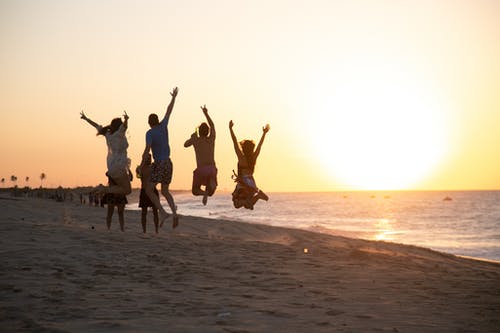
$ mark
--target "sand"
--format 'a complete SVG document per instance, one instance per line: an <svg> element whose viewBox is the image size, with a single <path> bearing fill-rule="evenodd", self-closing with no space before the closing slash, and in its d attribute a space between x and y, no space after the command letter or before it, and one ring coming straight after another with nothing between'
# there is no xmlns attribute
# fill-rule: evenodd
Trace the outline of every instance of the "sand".
<svg viewBox="0 0 500 333"><path fill-rule="evenodd" d="M500 332L500 264L463 258L412 246L339 237L298 230L182 216L180 227L172 231L169 219L158 235L153 234L152 216L148 222L148 234L142 235L139 212L126 212L126 232L120 233L116 213L110 232L105 228L105 209L43 199L13 199L3 196L0 201L0 331L5 332Z"/></svg>

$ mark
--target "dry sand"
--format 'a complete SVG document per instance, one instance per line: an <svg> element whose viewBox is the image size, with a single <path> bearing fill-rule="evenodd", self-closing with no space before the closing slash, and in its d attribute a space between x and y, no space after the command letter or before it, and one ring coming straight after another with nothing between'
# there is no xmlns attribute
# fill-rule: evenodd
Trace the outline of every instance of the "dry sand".
<svg viewBox="0 0 500 333"><path fill-rule="evenodd" d="M0 331L7 332L490 332L500 332L500 264L462 258L412 246L337 237L297 230L182 216L180 227L172 231L168 220L159 235L154 235L150 215L147 236L141 233L139 212L126 212L126 232L120 233L116 213L110 232L105 227L105 209L39 199L11 199L3 196L0 200Z"/></svg>

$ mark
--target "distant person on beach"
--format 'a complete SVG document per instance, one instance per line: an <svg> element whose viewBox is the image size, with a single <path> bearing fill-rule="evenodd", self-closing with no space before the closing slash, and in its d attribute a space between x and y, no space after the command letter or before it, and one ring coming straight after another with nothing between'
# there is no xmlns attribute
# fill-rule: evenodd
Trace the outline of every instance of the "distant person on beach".
<svg viewBox="0 0 500 333"><path fill-rule="evenodd" d="M155 228L155 232L158 233L159 223L158 210L150 199L146 192L146 189L150 180L151 174L151 154L148 155L145 161L142 161L141 165L137 167L136 171L137 177L141 179L141 188L139 202L139 206L141 209L141 221L142 225L143 233L146 233L147 215L148 207L152 207ZM156 197L159 197L159 194L155 186L153 189Z"/></svg>
<svg viewBox="0 0 500 333"><path fill-rule="evenodd" d="M168 131L168 122L173 109L178 91L176 86L171 93L171 100L168 106L164 117L160 123L158 115L154 114L149 114L148 122L151 128L146 132L146 147L144 151L142 160L144 161L152 150L154 161L151 167L151 175L148 183L146 187L146 192L148 196L160 213L160 228L169 215L161 205L159 197L154 194L154 189L159 182L161 185L161 192L166 199L173 215L173 220L172 227L175 228L178 226L178 220L177 209L173 198L169 191L169 186L171 182L173 170L173 166L170 157L170 151Z"/></svg>
<svg viewBox="0 0 500 333"><path fill-rule="evenodd" d="M195 152L197 167L193 172L192 193L196 196L203 196L202 203L206 206L208 197L213 195L217 186L217 170L214 159L215 141L216 135L214 123L208 114L208 111L205 105L201 108L205 116L208 123L203 122L195 131L191 136L184 144L186 148L193 146ZM206 186L204 190L200 189L202 185Z"/></svg>
<svg viewBox="0 0 500 333"><path fill-rule="evenodd" d="M105 191L108 193L127 195L131 193L131 182L129 178L130 170L130 160L127 155L128 142L125 134L128 126L128 121L129 117L125 111L124 116L124 121L120 118L114 118L110 125L104 126L104 127L96 123L86 116L82 110L81 114L81 118L96 128L98 132L97 135L101 135L105 136L108 149L107 160L107 169L106 176L113 178L113 183Z"/></svg>
<svg viewBox="0 0 500 333"><path fill-rule="evenodd" d="M259 190L253 177L256 161L259 155L265 137L270 128L269 124L263 127L263 134L257 147L254 152L255 144L252 140L244 140L239 143L233 130L234 124L232 120L229 123L230 132L234 147L238 160L238 173L233 176L233 178L237 184L232 194L233 204L235 208L239 208L244 207L252 210L256 202L260 199L267 201L268 197L265 193Z"/></svg>
<svg viewBox="0 0 500 333"><path fill-rule="evenodd" d="M107 229L110 230L113 215L115 207L117 207L119 222L121 231L124 232L124 214L125 206L128 202L126 197L127 196L123 194L105 193L102 198L102 204L107 206L107 214L106 219ZM112 178L108 176L108 184L110 187L116 185L116 182Z"/></svg>

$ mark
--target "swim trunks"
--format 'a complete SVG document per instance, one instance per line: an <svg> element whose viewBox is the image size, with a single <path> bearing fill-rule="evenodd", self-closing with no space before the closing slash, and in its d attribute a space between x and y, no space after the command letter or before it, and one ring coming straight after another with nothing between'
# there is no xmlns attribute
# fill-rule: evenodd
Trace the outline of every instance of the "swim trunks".
<svg viewBox="0 0 500 333"><path fill-rule="evenodd" d="M155 183L170 184L172 179L173 167L172 163L170 159L166 159L168 160L164 160L152 163L151 168L151 179L150 177L151 182Z"/></svg>
<svg viewBox="0 0 500 333"><path fill-rule="evenodd" d="M205 186L209 184L211 180L215 180L215 184L217 187L217 169L215 165L209 165L205 166L199 167L193 171L193 186L196 187L200 187L201 185L205 185Z"/></svg>

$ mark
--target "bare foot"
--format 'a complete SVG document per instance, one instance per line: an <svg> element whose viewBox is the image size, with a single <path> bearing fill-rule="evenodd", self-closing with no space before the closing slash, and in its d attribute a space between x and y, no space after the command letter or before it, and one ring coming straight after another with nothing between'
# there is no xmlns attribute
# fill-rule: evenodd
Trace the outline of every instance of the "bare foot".
<svg viewBox="0 0 500 333"><path fill-rule="evenodd" d="M179 218L177 214L176 213L173 217L172 228L175 229L179 224Z"/></svg>
<svg viewBox="0 0 500 333"><path fill-rule="evenodd" d="M259 189L258 195L257 193L258 198L263 200L268 201L269 199L269 198L265 193L260 190Z"/></svg>
<svg viewBox="0 0 500 333"><path fill-rule="evenodd" d="M202 201L203 205L204 205L206 206L208 198L208 195L205 191L205 195L204 193Z"/></svg>

